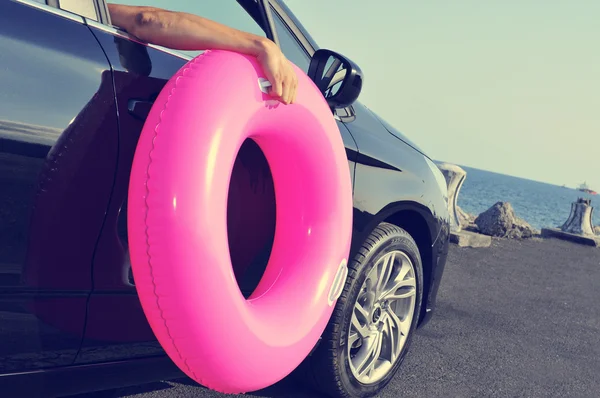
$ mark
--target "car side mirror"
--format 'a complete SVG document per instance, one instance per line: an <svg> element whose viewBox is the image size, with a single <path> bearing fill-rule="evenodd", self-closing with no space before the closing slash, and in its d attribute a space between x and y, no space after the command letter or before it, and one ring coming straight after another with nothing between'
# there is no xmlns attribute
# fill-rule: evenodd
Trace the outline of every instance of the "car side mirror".
<svg viewBox="0 0 600 398"><path fill-rule="evenodd" d="M309 68L308 75L313 81L324 96L327 102L331 108L343 108L349 106L357 100L362 89L363 77L361 69L353 62L342 55L330 50L322 49L318 49L314 54L311 60Z"/></svg>

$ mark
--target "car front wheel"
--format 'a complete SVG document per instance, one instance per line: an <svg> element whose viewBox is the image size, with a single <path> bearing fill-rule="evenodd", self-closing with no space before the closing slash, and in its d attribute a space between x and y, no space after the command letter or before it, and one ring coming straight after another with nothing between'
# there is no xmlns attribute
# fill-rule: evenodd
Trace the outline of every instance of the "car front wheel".
<svg viewBox="0 0 600 398"><path fill-rule="evenodd" d="M334 397L371 397L381 391L391 380L399 368L407 352L418 321L422 298L422 265L418 247L413 239L406 231L392 224L382 223L367 238L349 266L349 273L344 290L340 298L320 344L301 366L301 373L320 391Z"/></svg>

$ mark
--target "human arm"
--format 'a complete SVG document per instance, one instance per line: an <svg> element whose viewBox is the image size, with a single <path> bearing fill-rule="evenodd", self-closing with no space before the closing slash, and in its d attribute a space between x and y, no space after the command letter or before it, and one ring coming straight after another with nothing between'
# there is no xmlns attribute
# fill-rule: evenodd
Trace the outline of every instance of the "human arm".
<svg viewBox="0 0 600 398"><path fill-rule="evenodd" d="M296 97L297 77L290 63L275 43L266 38L231 28L217 22L189 13L169 11L161 8L120 5L108 3L108 7L112 23L133 35L146 42L178 50L190 51L199 50L216 49L232 51L256 57L262 68L267 78L272 84L271 94L285 104L293 103Z"/></svg>

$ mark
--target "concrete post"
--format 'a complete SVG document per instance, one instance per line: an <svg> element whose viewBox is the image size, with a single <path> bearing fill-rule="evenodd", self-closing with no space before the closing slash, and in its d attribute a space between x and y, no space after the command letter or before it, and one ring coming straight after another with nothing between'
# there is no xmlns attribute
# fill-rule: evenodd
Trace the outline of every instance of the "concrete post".
<svg viewBox="0 0 600 398"><path fill-rule="evenodd" d="M448 189L448 209L450 216L450 227L452 232L458 232L462 229L457 207L457 199L461 188L467 174L465 170L455 164L443 163L438 166L445 177Z"/></svg>
<svg viewBox="0 0 600 398"><path fill-rule="evenodd" d="M594 235L594 228L592 222L593 207L591 205L591 200L589 199L578 198L578 201L572 203L570 215L566 222L562 225L561 230L569 233L583 235Z"/></svg>

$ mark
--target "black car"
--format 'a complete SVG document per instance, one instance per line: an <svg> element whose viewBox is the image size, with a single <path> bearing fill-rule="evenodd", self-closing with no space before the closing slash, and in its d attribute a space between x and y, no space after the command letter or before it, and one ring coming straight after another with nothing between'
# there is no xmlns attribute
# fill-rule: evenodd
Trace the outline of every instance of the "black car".
<svg viewBox="0 0 600 398"><path fill-rule="evenodd" d="M129 260L126 213L129 174L139 135L153 102L164 85L195 53L179 52L144 43L111 25L104 0L1 0L0 7L0 397L50 397L106 390L182 376L154 337L139 302ZM448 250L449 220L445 180L433 161L399 132L357 101L346 107L330 101L346 150L354 192L353 232L349 278L327 328L317 346L295 372L323 392L333 396L372 396L385 387L401 365L416 327L424 325L431 317ZM292 62L308 73L311 59L320 48L282 0L197 1L188 10L178 1L147 0L142 3L190 12L273 39ZM373 283L381 280L381 269L392 265L392 277L403 281L396 305L371 311L375 301ZM250 143L240 153L247 168L265 168L266 161L259 147ZM378 351L369 351L368 330L379 328L386 337ZM382 311L389 311L394 320L380 325ZM269 173L250 171L268 184Z"/></svg>

